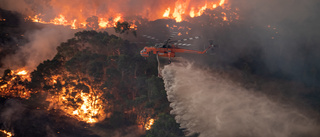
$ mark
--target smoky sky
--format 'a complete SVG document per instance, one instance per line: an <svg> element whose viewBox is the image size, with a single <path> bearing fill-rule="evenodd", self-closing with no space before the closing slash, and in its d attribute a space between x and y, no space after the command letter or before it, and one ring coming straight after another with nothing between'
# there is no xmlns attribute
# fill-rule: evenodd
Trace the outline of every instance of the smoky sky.
<svg viewBox="0 0 320 137"><path fill-rule="evenodd" d="M182 128L186 128L191 132L200 132L200 136L296 136L319 136L319 127L316 123L318 112L308 113L316 115L308 117L300 105L293 105L283 100L279 102L275 101L278 97L271 96L268 94L282 94L280 99L292 98L293 102L303 102L312 109L318 110L318 103L312 104L320 99L318 89L311 94L310 89L296 88L300 81L308 87L317 87L319 83L320 57L318 53L320 52L319 27L320 23L318 15L320 5L318 1L298 1L286 0L282 1L270 0L244 0L240 1L230 0L231 7L239 14L239 19L227 25L217 26L210 25L198 26L201 24L205 24L211 21L209 16L204 15L191 21L197 22L198 25L193 25L191 34L200 34L205 39L197 45L202 48L207 39L211 39L220 47L213 50L214 55L194 56L184 55L189 61L193 61L197 65L182 65L178 63L167 66L162 71L169 100L173 109L172 113L176 115L177 122L181 124ZM239 75L225 74L235 69L240 69ZM246 76L247 72L259 76L249 80ZM199 64L208 66L207 71L197 67ZM288 84L282 79L299 82ZM238 77L238 81L232 81L233 77ZM217 24L221 23L217 20L212 22ZM254 85L249 88L245 86L250 84ZM273 84L266 84L273 80ZM256 94L259 90L263 94ZM303 96L309 96L306 100ZM274 79L266 80L271 77Z"/></svg>
<svg viewBox="0 0 320 137"><path fill-rule="evenodd" d="M240 57L250 56L256 62L253 63L253 68L264 70L276 75L277 73L292 79L303 81L307 83L312 83L319 82L319 77L318 72L320 67L319 65L320 57L318 53L320 52L320 42L319 38L320 34L319 30L320 26L319 9L320 6L319 1L312 0L306 1L302 1L284 0L280 1L274 0L240 0L242 1L231 0L230 2L233 8L238 9L239 20L235 23L230 25L232 27L213 30L213 33L207 30L203 33L216 38L222 48L221 54L223 62L233 63L238 61Z"/></svg>
<svg viewBox="0 0 320 137"><path fill-rule="evenodd" d="M243 70L248 69L249 73L256 74L265 77L272 77L302 82L309 86L315 87L319 85L320 81L320 77L319 73L320 67L320 54L320 40L318 39L320 35L320 19L318 16L320 5L317 0L301 1L286 0L282 1L272 0L243 0L239 1L235 0L229 0L230 8L229 10L218 8L214 10L208 10L202 16L194 18L189 18L187 22L178 23L178 25L187 26L191 28L187 37L201 35L201 40L191 42L194 47L186 47L193 49L202 50L209 44L208 40L213 40L215 45L220 46L209 51L214 54L200 55L179 55L194 61L203 65L207 65L213 67L234 67ZM221 12L225 12L229 21L223 21ZM150 35L160 35L161 30L152 33L150 29ZM214 15L219 18L215 19L207 14ZM167 21L167 24L171 25L176 23ZM167 29L168 33L172 30Z"/></svg>

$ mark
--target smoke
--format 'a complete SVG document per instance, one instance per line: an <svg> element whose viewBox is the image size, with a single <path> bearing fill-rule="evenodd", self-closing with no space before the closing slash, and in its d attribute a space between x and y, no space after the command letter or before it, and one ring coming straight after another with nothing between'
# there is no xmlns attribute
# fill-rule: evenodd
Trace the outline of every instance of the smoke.
<svg viewBox="0 0 320 137"><path fill-rule="evenodd" d="M204 34L218 42L222 50L222 51L217 58L222 57L220 62L233 64L243 58L247 57L254 62L249 65L254 69L265 74L280 75L287 78L302 81L308 84L313 83L312 85L318 85L320 76L316 73L320 68L319 64L320 58L319 54L320 50L319 46L320 42L318 38L320 34L318 30L320 26L320 19L318 15L319 11L320 2L316 0L302 1L282 0L280 1L276 0L230 0L229 2L234 10L236 7L238 10L239 20L231 24L230 28L227 27L208 30L201 30L203 35Z"/></svg>
<svg viewBox="0 0 320 137"><path fill-rule="evenodd" d="M242 87L237 83L231 81L224 77L222 73L216 72L211 70L198 68L189 63L173 63L173 64L165 66L162 72L168 99L171 103L170 106L174 109L170 112L175 115L176 121L181 124L181 128L186 128L189 133L200 133L200 137L211 137L215 136L224 137L242 136L249 137L267 137L274 136L281 137L320 136L319 127L312 118L305 115L299 110L290 106L274 102L263 95L259 95L252 91Z"/></svg>
<svg viewBox="0 0 320 137"><path fill-rule="evenodd" d="M3 0L1 1L0 2L0 8L2 9L18 12L18 13L31 14L33 13L25 1L26 0L14 0L16 1L8 0Z"/></svg>
<svg viewBox="0 0 320 137"><path fill-rule="evenodd" d="M13 99L6 101L4 105L3 104L3 109L0 114L0 122L3 123L4 128L8 130L12 130L14 125L13 126L13 121L15 121L21 117L22 117L22 113L25 111L26 107L26 106L17 101Z"/></svg>
<svg viewBox="0 0 320 137"><path fill-rule="evenodd" d="M15 54L6 56L2 61L3 65L4 63L3 69L7 69L8 68L13 69L17 69L22 67L26 67L24 68L29 71L33 71L37 66L45 60L48 59L52 59L55 55L57 53L56 46L57 48L60 44L60 43L65 41L73 36L73 34L71 30L60 26L48 26L38 30L33 30L28 32L27 31L25 35L28 41L25 45L21 46Z"/></svg>

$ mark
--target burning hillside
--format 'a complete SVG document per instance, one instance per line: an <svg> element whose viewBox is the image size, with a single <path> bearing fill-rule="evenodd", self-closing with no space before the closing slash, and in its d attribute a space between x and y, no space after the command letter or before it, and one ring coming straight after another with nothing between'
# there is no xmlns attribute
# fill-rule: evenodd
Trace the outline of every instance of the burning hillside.
<svg viewBox="0 0 320 137"><path fill-rule="evenodd" d="M1 33L0 50L1 68L4 72L0 79L0 133L7 134L11 133L17 136L133 136L183 136L194 133L193 137L214 135L229 136L280 136L295 135L317 136L319 127L319 86L320 78L319 53L319 33L314 31L319 26L317 2L293 2L286 0L287 4L273 0L242 0L218 0L196 1L186 0L130 1L80 0L72 1L50 0L20 0L16 1L6 0L0 2L0 23ZM164 66L164 80L157 77L158 73L157 67L158 63L154 55L144 60L138 53L145 46L154 45L136 44L141 42L158 43L172 37L172 32L176 34L172 40L198 36L202 39L187 43L194 46L180 48L201 50L208 45L208 39L220 46L211 52L202 56L179 54L177 60L182 61L181 57L195 64L174 62L170 66L160 61L160 65ZM151 35L149 40L141 35ZM289 9L293 7L301 7L293 11ZM18 12L14 14L3 9ZM170 115L170 111L176 116ZM187 129L182 131L180 127Z"/></svg>
<svg viewBox="0 0 320 137"><path fill-rule="evenodd" d="M21 69L16 71L8 70L5 71L3 77L0 77L0 95L3 97L15 97L24 98L28 99L30 97L31 91L29 91L26 87L27 82L31 80L30 79L28 72L25 70Z"/></svg>
<svg viewBox="0 0 320 137"><path fill-rule="evenodd" d="M151 117L155 117L155 113L151 108L166 109L166 107L162 108L160 102L166 96L156 96L165 93L164 90L160 90L161 85L156 86L149 84L153 89L150 94L144 85L148 83L162 83L158 79L145 77L157 72L149 72L153 66L145 67L143 62L136 62L132 60L141 60L138 54L134 54L139 50L136 46L125 41L114 35L110 35L106 32L84 31L75 34L75 38L71 39L59 46L57 55L51 60L45 61L38 66L35 71L29 73L25 70L6 70L4 74L1 78L1 96L9 102L13 98L19 98L25 101L27 106L32 108L45 114L54 115L53 118L66 117L72 121L77 120L78 123L87 123L89 127L98 124L105 127L114 128L132 126L136 126L134 132L138 131L149 130L154 121ZM18 121L10 121L3 123L6 130L12 131L17 135L23 134L20 127L11 126ZM64 130L60 130L53 134L57 134L68 132ZM58 125L49 123L51 129ZM107 134L118 134L118 131L114 131ZM136 80L137 78L141 80L140 85ZM125 79L132 79L128 81L122 81ZM23 110L21 115L25 114ZM127 55L135 55L130 57ZM150 99L155 100L149 102Z"/></svg>
<svg viewBox="0 0 320 137"><path fill-rule="evenodd" d="M118 1L117 3L108 1L98 0L94 2L84 0L70 1L67 2L59 0L43 1L39 0L33 1L29 1L19 0L20 4L15 7L11 5L11 1L3 1L1 5L5 5L2 8L10 10L19 11L28 17L24 19L45 24L50 24L70 26L72 29L83 28L88 28L101 29L115 26L116 22L125 20L135 24L141 23L140 18L152 21L158 19L162 19L166 18L173 19L177 22L200 16L207 10L213 10L217 8L229 9L229 5L227 0L192 1L188 0L181 0L171 1L165 0L149 2L143 1ZM225 21L228 20L226 13L223 11ZM25 9L21 11L21 6Z"/></svg>

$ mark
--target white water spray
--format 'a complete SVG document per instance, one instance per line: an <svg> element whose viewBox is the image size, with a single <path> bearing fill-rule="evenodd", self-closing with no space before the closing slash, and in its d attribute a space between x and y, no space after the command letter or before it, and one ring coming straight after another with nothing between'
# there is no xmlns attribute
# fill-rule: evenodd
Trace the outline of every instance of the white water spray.
<svg viewBox="0 0 320 137"><path fill-rule="evenodd" d="M284 137L319 136L319 127L315 125L314 121L300 113L296 110L274 102L263 96L259 96L235 83L221 77L221 74L201 69L195 68L191 63L171 63L173 64L165 66L162 72L168 99L171 103L170 106L174 109L170 112L175 115L176 121L181 124L181 128L185 128L190 133L200 133L200 137Z"/></svg>

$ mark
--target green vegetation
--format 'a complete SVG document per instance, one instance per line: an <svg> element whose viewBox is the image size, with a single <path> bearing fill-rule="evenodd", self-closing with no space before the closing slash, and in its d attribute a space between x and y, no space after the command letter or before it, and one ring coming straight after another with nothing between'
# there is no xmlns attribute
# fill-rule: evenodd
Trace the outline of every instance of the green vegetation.
<svg viewBox="0 0 320 137"><path fill-rule="evenodd" d="M75 85L75 87L83 92L91 90L90 89L103 91L103 96L108 104L105 113L112 113L104 120L96 124L97 127L115 129L126 127L147 122L151 118L156 118L155 123L151 130L147 132L146 136L150 137L155 135L172 136L184 136L173 116L169 115L170 108L166 96L162 79L156 77L157 73L157 64L155 58L150 58L146 60L139 55L140 47L114 35L110 35L106 32L84 31L75 33L75 38L69 39L67 42L63 43L57 48L58 52L54 59L45 61L38 66L36 71L31 74L32 80L29 85L32 90L43 90L50 94L60 94L63 85L61 84L63 80L70 85ZM41 98L40 92L32 95L31 100L38 102ZM50 84L50 78L58 75L61 76L54 85ZM72 81L84 81L90 85L76 83ZM71 106L78 103L71 100L67 102Z"/></svg>

